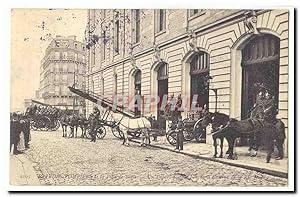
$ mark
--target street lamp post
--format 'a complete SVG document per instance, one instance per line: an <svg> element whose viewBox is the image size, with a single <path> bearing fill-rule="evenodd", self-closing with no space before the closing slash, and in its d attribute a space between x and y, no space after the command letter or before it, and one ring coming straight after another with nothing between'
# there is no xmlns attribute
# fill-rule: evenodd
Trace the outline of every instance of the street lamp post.
<svg viewBox="0 0 300 197"><path fill-rule="evenodd" d="M213 77L209 76L209 84L210 88L209 89L213 91L215 96L215 112L217 112L217 102L218 100L217 101L218 97L218 89L217 88L213 88L213 86L212 84L211 86Z"/></svg>

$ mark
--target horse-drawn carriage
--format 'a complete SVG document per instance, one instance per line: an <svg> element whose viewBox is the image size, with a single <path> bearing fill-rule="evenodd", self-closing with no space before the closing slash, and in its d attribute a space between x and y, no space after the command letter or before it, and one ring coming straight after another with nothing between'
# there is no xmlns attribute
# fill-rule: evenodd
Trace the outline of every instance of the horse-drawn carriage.
<svg viewBox="0 0 300 197"><path fill-rule="evenodd" d="M183 133L184 141L190 141L194 139L197 141L195 142L204 142L205 140L205 129L202 125L202 120L204 119L198 118L200 119L186 118L184 119L183 120ZM176 144L176 138L177 132L176 130L177 124L170 123L169 126L169 130L166 134L167 141L172 145L175 146Z"/></svg>
<svg viewBox="0 0 300 197"><path fill-rule="evenodd" d="M151 129L151 125L149 120L145 117L135 116L134 112L129 110L122 106L114 104L113 101L96 94L93 92L85 92L80 90L73 87L69 87L70 91L96 104L101 106L104 111L99 117L96 124L96 131L98 134L98 130L106 130L107 127L111 129L113 135L117 138L121 139L128 140L128 135L134 138L140 137L144 129ZM90 125L87 125L87 133L89 133Z"/></svg>
<svg viewBox="0 0 300 197"><path fill-rule="evenodd" d="M31 119L30 123L31 129L35 130L46 131L56 131L60 126L59 117L60 113L59 109L47 104L38 101L32 100L34 104L34 106L29 107L26 112L26 115Z"/></svg>

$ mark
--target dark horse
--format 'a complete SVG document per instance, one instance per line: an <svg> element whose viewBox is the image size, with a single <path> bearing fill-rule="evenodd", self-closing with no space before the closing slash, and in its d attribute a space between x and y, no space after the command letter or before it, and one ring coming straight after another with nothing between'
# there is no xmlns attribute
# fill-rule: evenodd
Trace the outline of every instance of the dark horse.
<svg viewBox="0 0 300 197"><path fill-rule="evenodd" d="M79 117L75 114L71 115L63 114L60 118L60 122L62 127L63 133L63 137L71 137L77 137L77 132L79 124ZM68 126L70 127L71 131L69 135L69 136L67 134L67 130Z"/></svg>
<svg viewBox="0 0 300 197"><path fill-rule="evenodd" d="M236 139L241 137L250 139L250 148L254 146L257 151L261 143L262 138L267 139L265 144L267 151L266 163L270 163L271 155L274 150L274 141L278 139L284 132L284 123L280 119L276 119L276 123L269 123L258 120L253 122L248 119L243 120L239 121L235 119L230 119L226 126L213 133L213 137L219 136L218 137L222 136L226 138L228 142L229 150L228 148L229 154L228 158L233 159L233 152L234 144Z"/></svg>
<svg viewBox="0 0 300 197"><path fill-rule="evenodd" d="M63 136L61 137L67 137L67 127L69 124L70 119L68 115L67 114L63 114L62 116L61 114L60 121L63 133Z"/></svg>
<svg viewBox="0 0 300 197"><path fill-rule="evenodd" d="M69 137L73 137L77 138L77 134L79 123L79 118L76 114L72 114L74 115L69 116L69 126L71 130L70 135L69 133Z"/></svg>
<svg viewBox="0 0 300 197"><path fill-rule="evenodd" d="M215 113L207 113L205 117L204 115L202 122L201 120L201 127L204 128L206 128L211 122L212 130L212 134L216 132L227 124L229 120L229 116L225 114L217 112L213 112ZM213 141L214 151L215 149L213 157L217 157L217 139L220 139L220 147L221 151L219 157L220 158L224 157L223 156L223 148L224 136L222 135L212 135ZM229 152L228 150L227 152Z"/></svg>
<svg viewBox="0 0 300 197"><path fill-rule="evenodd" d="M86 138L88 137L86 132L88 128L90 121L91 120L88 120L82 113L80 116L79 114L78 121L78 125L81 129L82 132L81 135L82 138Z"/></svg>

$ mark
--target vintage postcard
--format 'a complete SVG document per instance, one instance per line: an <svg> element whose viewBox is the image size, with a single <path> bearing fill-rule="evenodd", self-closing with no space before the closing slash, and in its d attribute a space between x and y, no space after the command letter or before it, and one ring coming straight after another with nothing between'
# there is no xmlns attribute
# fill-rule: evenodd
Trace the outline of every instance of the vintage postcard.
<svg viewBox="0 0 300 197"><path fill-rule="evenodd" d="M293 54L294 10L287 8L253 9L137 9L104 9L100 8L93 9L19 9L11 9L11 72L10 123L9 184L13 190L35 190L35 185L46 191L48 186L66 186L62 187L51 187L51 190L129 190L182 190L186 186L188 190L213 191L215 186L224 191L245 191L249 189L256 191L294 191L294 138L293 105L291 84L294 74ZM75 188L67 186L85 186Z"/></svg>

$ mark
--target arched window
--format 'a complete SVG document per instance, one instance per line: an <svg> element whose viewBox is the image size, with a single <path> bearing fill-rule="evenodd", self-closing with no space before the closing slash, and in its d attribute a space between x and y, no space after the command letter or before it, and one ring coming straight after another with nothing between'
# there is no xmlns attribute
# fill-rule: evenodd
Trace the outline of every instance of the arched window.
<svg viewBox="0 0 300 197"><path fill-rule="evenodd" d="M259 36L251 40L245 47L242 51L242 65L245 66L250 64L254 64L268 61L272 61L277 59L279 54L279 39L274 36L270 35L266 35L262 36Z"/></svg>
<svg viewBox="0 0 300 197"><path fill-rule="evenodd" d="M141 71L139 70L137 70L134 76L134 94L136 99L142 99L141 98ZM141 114L141 110L140 105L138 107L137 105L141 103L142 102L138 102L138 100L136 100L135 103L136 106L135 109L134 108L135 115L139 115Z"/></svg>
<svg viewBox="0 0 300 197"><path fill-rule="evenodd" d="M259 88L257 88L257 84L263 84L264 89L271 93L275 97L276 105L278 104L279 88L279 59L280 43L280 39L270 34L262 34L255 37L248 42L242 50L242 68L243 72L242 77L243 78L242 85L242 118L247 118L251 109L256 101L257 95L259 91Z"/></svg>
<svg viewBox="0 0 300 197"><path fill-rule="evenodd" d="M163 116L164 115L164 111L160 109L163 108L164 108L163 98L166 96L168 96L168 64L164 62L163 62L159 65L157 72L158 91L157 93L160 99L158 104L157 111L157 119L159 123L160 126L158 127L165 129L166 127L166 122Z"/></svg>
<svg viewBox="0 0 300 197"><path fill-rule="evenodd" d="M192 74L196 74L203 73L209 71L209 56L208 54L204 52L200 52L200 53L195 54L191 62L191 68L190 73Z"/></svg>
<svg viewBox="0 0 300 197"><path fill-rule="evenodd" d="M140 70L136 71L136 72L134 76L134 84L136 85L140 85L141 83L141 71Z"/></svg>
<svg viewBox="0 0 300 197"><path fill-rule="evenodd" d="M162 66L161 64L157 72L157 79L159 80L163 80L168 79L168 67L167 63L162 63Z"/></svg>
<svg viewBox="0 0 300 197"><path fill-rule="evenodd" d="M191 96L191 102L197 102L195 103L191 103L194 105L192 106L202 107L206 104L208 108L209 96L208 92L209 90L209 85L208 81L209 77L209 56L207 53L203 52L199 52L193 56L190 65L191 86L191 92L190 90ZM197 100L192 100L196 98L193 97L197 97Z"/></svg>

